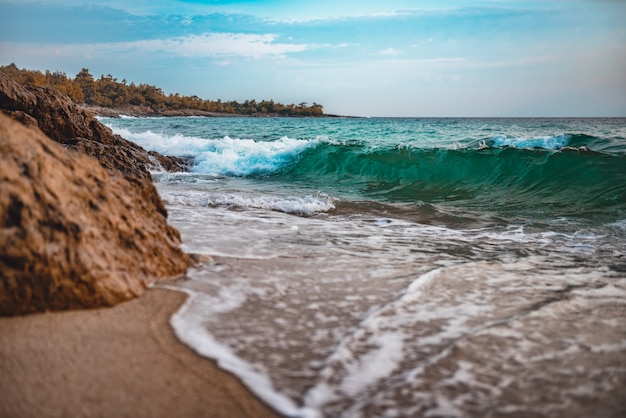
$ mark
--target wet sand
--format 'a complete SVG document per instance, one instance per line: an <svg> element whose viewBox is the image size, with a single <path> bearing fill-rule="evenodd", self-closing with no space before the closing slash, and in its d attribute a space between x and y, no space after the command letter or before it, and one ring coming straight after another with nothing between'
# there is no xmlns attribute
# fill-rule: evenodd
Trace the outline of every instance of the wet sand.
<svg viewBox="0 0 626 418"><path fill-rule="evenodd" d="M162 289L150 289L140 298L111 308L91 310L39 314L20 317L0 318L0 417L69 417L73 416L130 417L277 417L276 413L259 401L234 377L218 368L214 363L199 356L178 341L169 325L170 315L187 299L184 294Z"/></svg>

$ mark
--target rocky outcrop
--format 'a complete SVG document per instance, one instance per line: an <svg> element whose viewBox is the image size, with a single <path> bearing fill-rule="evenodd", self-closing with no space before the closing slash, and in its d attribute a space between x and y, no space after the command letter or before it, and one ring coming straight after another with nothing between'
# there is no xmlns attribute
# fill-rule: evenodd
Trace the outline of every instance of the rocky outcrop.
<svg viewBox="0 0 626 418"><path fill-rule="evenodd" d="M49 137L71 149L98 159L103 167L109 169L112 174L120 173L133 183L144 198L149 199L165 214L165 210L154 188L146 185L151 183L151 177L148 171L149 167L162 167L169 171L186 171L188 162L181 158L165 156L148 152L139 146L113 133L110 129L102 124L89 112L77 106L69 97L50 87L29 87L21 85L0 71L0 109L13 118L31 126L37 126Z"/></svg>
<svg viewBox="0 0 626 418"><path fill-rule="evenodd" d="M189 258L179 247L181 241L177 230L167 224L167 213L146 168L157 163L175 170L185 169L183 160L148 153L138 146L114 134L89 113L79 109L65 96L51 88L27 88L14 82L0 72L0 109L11 117L0 115L0 316L48 310L80 308L111 305L139 295L148 284L158 278L175 276L184 272L190 263Z"/></svg>

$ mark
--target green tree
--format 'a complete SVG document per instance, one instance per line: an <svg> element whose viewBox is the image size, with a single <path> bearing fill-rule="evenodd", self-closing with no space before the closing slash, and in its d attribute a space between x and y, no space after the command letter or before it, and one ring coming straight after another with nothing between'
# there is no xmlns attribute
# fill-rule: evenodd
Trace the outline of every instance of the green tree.
<svg viewBox="0 0 626 418"><path fill-rule="evenodd" d="M83 99L86 104L92 105L95 103L96 89L95 82L93 76L89 72L88 68L83 68L75 77L74 82L81 90L83 95Z"/></svg>
<svg viewBox="0 0 626 418"><path fill-rule="evenodd" d="M166 96L160 88L146 84L127 83L126 79L119 81L110 74L101 76L96 81L87 68L83 68L72 80L63 72L59 71L51 72L47 70L44 75L41 71L20 69L13 63L6 66L0 66L0 70L19 83L37 86L50 86L66 94L77 103L83 102L89 105L96 105L105 107L146 106L156 111L162 111L168 109L190 109L214 112L252 115L257 114L289 116L323 116L323 106L317 103L310 106L306 102L302 102L297 105L291 104L287 105L269 100L258 102L254 99L245 101L241 103L234 101L222 102L221 98L215 101L203 99L195 95L191 96L183 96L177 93Z"/></svg>
<svg viewBox="0 0 626 418"><path fill-rule="evenodd" d="M54 73L50 73L50 71L46 71L45 75L47 83L46 84L54 88L67 95L75 102L79 103L84 101L84 96L82 91L79 86L67 77L66 73L59 71L55 71Z"/></svg>

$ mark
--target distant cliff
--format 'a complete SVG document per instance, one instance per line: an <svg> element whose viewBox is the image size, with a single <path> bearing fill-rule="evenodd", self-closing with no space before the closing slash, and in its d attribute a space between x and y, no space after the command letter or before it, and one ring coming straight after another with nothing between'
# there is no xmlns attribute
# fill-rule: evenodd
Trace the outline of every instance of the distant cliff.
<svg viewBox="0 0 626 418"><path fill-rule="evenodd" d="M50 87L25 87L15 82L0 71L0 206L0 316L50 310L84 308L111 305L140 295L148 284L159 278L181 275L190 264L189 258L179 247L181 242L179 232L167 224L167 212L153 184L147 167L157 165L176 171L185 170L185 161L148 152L116 135L87 112L78 108L69 97Z"/></svg>

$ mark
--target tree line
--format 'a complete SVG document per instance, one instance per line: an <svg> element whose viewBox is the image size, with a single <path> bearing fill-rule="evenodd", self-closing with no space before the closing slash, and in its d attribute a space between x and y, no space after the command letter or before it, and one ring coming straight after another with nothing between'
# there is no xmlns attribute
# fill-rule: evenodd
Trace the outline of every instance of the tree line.
<svg viewBox="0 0 626 418"><path fill-rule="evenodd" d="M109 108L124 108L130 106L140 106L147 107L156 112L162 112L166 110L182 110L187 109L221 113L244 115L318 116L323 116L323 106L316 103L309 105L305 102L286 105L269 100L247 100L242 103L236 101L204 100L197 96L183 96L178 93L165 95L161 88L147 84L141 84L129 83L124 79L120 81L111 75L102 75L96 80L87 68L83 68L74 78L68 77L65 72L47 70L43 72L36 70L20 69L13 63L6 66L0 66L0 70L18 82L23 84L35 86L47 86L55 88L67 95L76 103Z"/></svg>

